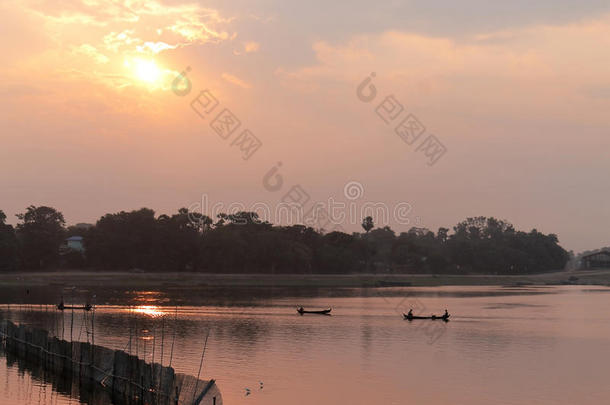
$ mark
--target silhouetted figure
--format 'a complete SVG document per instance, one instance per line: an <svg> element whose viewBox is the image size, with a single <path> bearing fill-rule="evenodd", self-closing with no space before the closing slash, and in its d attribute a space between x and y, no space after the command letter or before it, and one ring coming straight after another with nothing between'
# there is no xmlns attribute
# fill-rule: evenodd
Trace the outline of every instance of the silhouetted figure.
<svg viewBox="0 0 610 405"><path fill-rule="evenodd" d="M57 307L59 310L63 310L65 307L63 297L62 295L61 298L60 302L57 306Z"/></svg>
<svg viewBox="0 0 610 405"><path fill-rule="evenodd" d="M413 315L413 311L414 310L410 309L407 315L407 316L412 317Z"/></svg>

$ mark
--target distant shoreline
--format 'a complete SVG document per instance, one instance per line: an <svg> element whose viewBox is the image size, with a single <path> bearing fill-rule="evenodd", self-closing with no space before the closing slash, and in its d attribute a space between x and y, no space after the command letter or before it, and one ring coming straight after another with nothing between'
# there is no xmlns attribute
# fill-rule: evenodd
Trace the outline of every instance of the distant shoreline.
<svg viewBox="0 0 610 405"><path fill-rule="evenodd" d="M221 274L195 273L131 272L104 272L82 271L0 273L0 287L27 287L60 286L90 287L95 286L145 289L181 287L238 287L242 288L271 287L290 287L345 288L368 287L419 286L455 286L500 285L504 286L537 285L564 285L569 284L610 286L610 269L606 270L577 270L525 275L479 275L419 274L344 274L336 275L314 274Z"/></svg>

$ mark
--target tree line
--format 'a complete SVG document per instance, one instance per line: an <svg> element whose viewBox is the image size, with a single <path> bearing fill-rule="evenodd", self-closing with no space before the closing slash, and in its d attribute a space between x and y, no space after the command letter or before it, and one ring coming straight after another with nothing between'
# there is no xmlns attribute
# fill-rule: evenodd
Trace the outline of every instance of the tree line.
<svg viewBox="0 0 610 405"><path fill-rule="evenodd" d="M363 218L361 233L326 232L302 225L280 226L261 220L255 212L240 212L233 214L219 214L215 220L205 215L190 213L184 207L172 215L156 215L153 210L145 208L138 210L104 215L93 226L67 227L62 213L48 206L29 206L24 213L16 215L20 222L14 227L6 223L6 216L0 210L0 271L72 269L147 271L193 271L219 273L385 273L524 274L564 269L569 254L560 246L556 235L539 233L535 228L529 232L518 231L507 221L484 217L469 218L455 225L452 229L440 227L436 233L428 229L415 227L398 235L388 227L375 228L373 217ZM74 235L83 236L85 252L61 248L66 238Z"/></svg>

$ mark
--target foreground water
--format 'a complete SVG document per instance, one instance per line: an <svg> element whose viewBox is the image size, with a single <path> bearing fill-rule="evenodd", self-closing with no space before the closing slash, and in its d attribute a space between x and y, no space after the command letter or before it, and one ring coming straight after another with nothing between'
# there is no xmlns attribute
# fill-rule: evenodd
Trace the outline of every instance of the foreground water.
<svg viewBox="0 0 610 405"><path fill-rule="evenodd" d="M96 344L128 350L152 361L170 363L180 372L197 375L205 338L209 337L201 374L203 378L216 378L225 404L333 404L606 404L610 395L610 386L606 381L610 358L610 288L577 286L550 287L457 287L262 291L216 293L144 291L98 292L98 305L94 320L80 312L57 313L51 306L39 305L58 291L28 291L30 304L2 305L0 317L45 328L69 340L95 340ZM60 404L91 403L87 395L67 389L39 371L17 363L3 354L0 358L1 404ZM412 307L416 313L441 313L447 307L452 314L451 321L403 321L401 313ZM295 305L311 308L333 307L332 316L297 315ZM83 296L91 292L80 291L71 294Z"/></svg>

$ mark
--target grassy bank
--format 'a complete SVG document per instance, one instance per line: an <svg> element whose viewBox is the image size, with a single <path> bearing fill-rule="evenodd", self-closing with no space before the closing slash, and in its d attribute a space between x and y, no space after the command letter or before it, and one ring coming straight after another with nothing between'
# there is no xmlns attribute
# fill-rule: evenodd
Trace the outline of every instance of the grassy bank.
<svg viewBox="0 0 610 405"><path fill-rule="evenodd" d="M215 287L345 287L369 287L402 285L409 286L478 285L558 285L565 284L610 285L610 270L596 270L594 271L575 271L513 276L503 275L395 275L373 274L343 275L325 275L215 274L187 273L142 273L70 271L72 272L10 273L0 274L0 287L69 286L84 287L101 286L146 289L169 287Z"/></svg>

